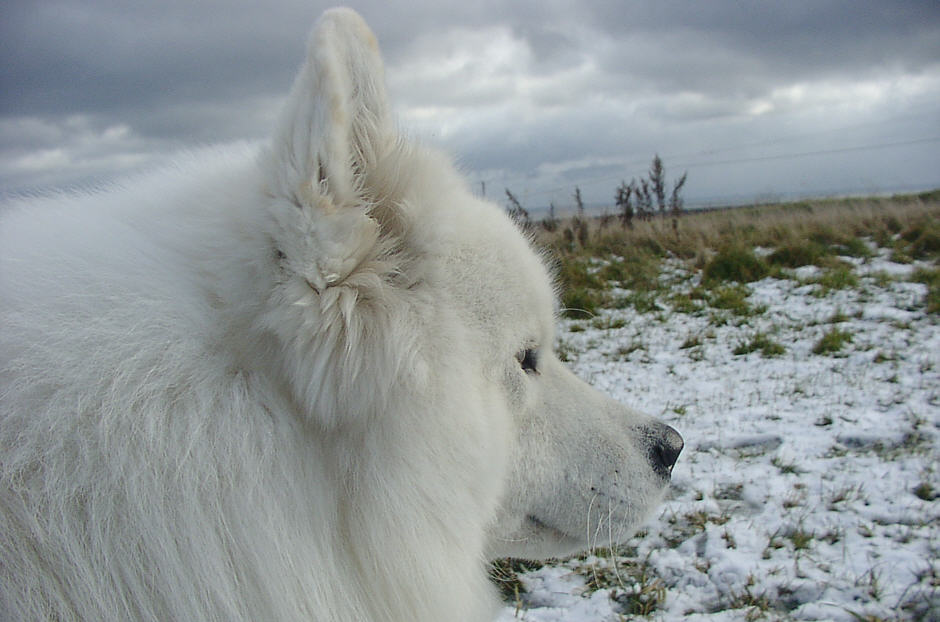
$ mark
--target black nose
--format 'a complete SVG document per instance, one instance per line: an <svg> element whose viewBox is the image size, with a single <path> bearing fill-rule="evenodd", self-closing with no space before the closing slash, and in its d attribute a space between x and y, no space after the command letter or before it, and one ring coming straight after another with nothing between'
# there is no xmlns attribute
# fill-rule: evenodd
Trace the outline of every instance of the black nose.
<svg viewBox="0 0 940 622"><path fill-rule="evenodd" d="M668 479L684 445L682 437L674 428L664 424L657 424L651 431L649 455L654 471L664 478Z"/></svg>

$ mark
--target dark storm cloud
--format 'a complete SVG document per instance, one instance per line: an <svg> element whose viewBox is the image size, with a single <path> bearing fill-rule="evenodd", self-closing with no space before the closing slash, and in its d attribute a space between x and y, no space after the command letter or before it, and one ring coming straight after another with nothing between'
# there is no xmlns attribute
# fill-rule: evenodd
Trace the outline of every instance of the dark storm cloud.
<svg viewBox="0 0 940 622"><path fill-rule="evenodd" d="M629 13L618 7L594 15L594 27L611 37L640 43L613 48L614 53L605 60L612 71L622 71L657 84L665 90L692 89L704 92L734 92L742 89L750 95L787 81L850 75L857 77L889 71L919 72L936 66L940 53L940 4L929 2L847 2L709 3L696 4L667 2L645 4L645 10ZM617 28L619 16L623 28Z"/></svg>
<svg viewBox="0 0 940 622"><path fill-rule="evenodd" d="M390 87L404 125L413 132L454 152L472 175L547 186L593 171L600 177L632 161L656 151L675 154L696 153L799 133L818 136L836 126L875 126L882 135L903 139L888 117L908 116L927 127L940 121L940 4L929 2L626 2L622 1L441 3L426 0L395 5L377 1L353 3L377 33L387 62ZM0 187L7 190L91 179L156 161L185 146L266 137L303 54L303 43L311 23L329 5L307 2L183 2L62 1L53 3L7 2L0 12ZM867 130L856 132L852 140L862 140Z"/></svg>
<svg viewBox="0 0 940 622"><path fill-rule="evenodd" d="M170 103L210 98L219 100L283 87L293 73L298 42L302 40L313 13L298 20L285 19L277 29L261 10L219 3L210 14L203 3L117 3L90 2L30 3L6 6L1 31L5 60L2 71L3 94L0 112L44 114L87 112L103 113L141 106L153 108Z"/></svg>

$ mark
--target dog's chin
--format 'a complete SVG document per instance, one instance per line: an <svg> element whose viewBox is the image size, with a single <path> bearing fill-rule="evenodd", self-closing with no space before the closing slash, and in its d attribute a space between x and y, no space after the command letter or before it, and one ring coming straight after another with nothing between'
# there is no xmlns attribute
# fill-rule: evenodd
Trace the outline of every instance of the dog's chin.
<svg viewBox="0 0 940 622"><path fill-rule="evenodd" d="M564 557L590 548L583 533L578 537L552 526L532 514L525 518L525 526L533 535L529 538L530 542L526 543L539 558Z"/></svg>
<svg viewBox="0 0 940 622"><path fill-rule="evenodd" d="M539 559L562 558L594 548L612 546L610 541L597 538L589 538L587 532L575 535L566 532L533 515L527 515L517 530L510 536L497 539L490 548L490 558L510 557L535 560ZM632 529L627 535L632 534Z"/></svg>
<svg viewBox="0 0 940 622"><path fill-rule="evenodd" d="M628 541L659 505L666 492L665 487L638 507L634 506L630 512L623 513L618 517L606 516L608 521L613 518L613 524L595 525L591 526L585 525L574 534L570 528L562 527L534 512L516 519L515 525L509 528L500 535L493 535L488 550L490 559L509 557L532 559L562 558L594 549L611 548Z"/></svg>

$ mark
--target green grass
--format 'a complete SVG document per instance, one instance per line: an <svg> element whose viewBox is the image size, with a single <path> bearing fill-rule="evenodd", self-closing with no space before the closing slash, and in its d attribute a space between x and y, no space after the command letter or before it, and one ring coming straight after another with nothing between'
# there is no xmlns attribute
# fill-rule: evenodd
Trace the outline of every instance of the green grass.
<svg viewBox="0 0 940 622"><path fill-rule="evenodd" d="M702 338L698 335L689 335L679 347L681 349L687 349L702 346Z"/></svg>
<svg viewBox="0 0 940 622"><path fill-rule="evenodd" d="M815 265L823 257L827 255L826 249L820 244L806 240L795 240L779 246L768 258L769 263L773 265L790 268L796 268L807 265Z"/></svg>
<svg viewBox="0 0 940 622"><path fill-rule="evenodd" d="M518 576L521 573L540 568L542 564L514 558L505 558L492 561L489 567L489 577L491 582L496 585L504 601L510 604L516 604L520 602L521 595L525 593L525 588Z"/></svg>
<svg viewBox="0 0 940 622"><path fill-rule="evenodd" d="M616 356L618 359L625 360L634 352L641 350L645 350L646 346L640 341L633 341L627 345L618 347L616 351Z"/></svg>
<svg viewBox="0 0 940 622"><path fill-rule="evenodd" d="M845 345L852 342L854 336L850 332L841 330L837 328L832 328L821 337L814 346L812 352L821 355L831 355L840 353Z"/></svg>
<svg viewBox="0 0 940 622"><path fill-rule="evenodd" d="M620 613L631 616L648 616L661 607L666 597L666 588L664 582L656 576L651 566L645 561L637 561L621 559L607 559L602 562L581 566L576 571L585 578L585 590L589 593L602 589L610 590L610 599L619 604Z"/></svg>
<svg viewBox="0 0 940 622"><path fill-rule="evenodd" d="M604 330L614 330L622 328L626 326L626 320L622 318L599 317L595 317L591 324L593 328Z"/></svg>
<svg viewBox="0 0 940 622"><path fill-rule="evenodd" d="M842 323L848 321L849 317L841 311L838 307L826 322L834 324L837 323Z"/></svg>
<svg viewBox="0 0 940 622"><path fill-rule="evenodd" d="M763 313L766 309L762 307L755 307L750 304L747 299L751 293L747 287L738 283L721 285L710 291L707 299L708 303L712 308L730 311L733 315L745 317L756 315Z"/></svg>
<svg viewBox="0 0 940 622"><path fill-rule="evenodd" d="M612 256L598 272L597 276L605 281L614 283L622 288L640 291L652 291L660 289L659 278L661 263L659 257L651 253L634 249L624 256Z"/></svg>
<svg viewBox="0 0 940 622"><path fill-rule="evenodd" d="M815 538L814 532L805 530L801 527L797 527L785 536L790 540L795 551L805 550L809 549Z"/></svg>
<svg viewBox="0 0 940 622"><path fill-rule="evenodd" d="M823 292L828 292L832 290L838 290L858 287L859 281L850 267L842 265L825 271L825 272L811 281L821 286Z"/></svg>
<svg viewBox="0 0 940 622"><path fill-rule="evenodd" d="M733 355L745 355L758 351L766 358L775 357L784 354L786 350L783 345L773 340L765 334L761 333L756 333L749 341L739 343L733 350Z"/></svg>
<svg viewBox="0 0 940 622"><path fill-rule="evenodd" d="M641 313L657 309L655 297L662 287L658 280L660 269L660 260L651 253L634 250L617 249L626 252L624 257L602 253L597 256L592 255L596 249L588 247L576 252L565 252L556 255L556 277L561 286L561 299L563 316L573 318L589 318L595 316L601 307L613 307L635 306ZM608 292L614 286L631 290L630 298L626 301L613 299Z"/></svg>
<svg viewBox="0 0 940 622"><path fill-rule="evenodd" d="M795 462L788 462L776 456L771 460L771 464L777 468L783 474L792 474L797 475L804 472L800 469Z"/></svg>
<svg viewBox="0 0 940 622"><path fill-rule="evenodd" d="M661 310L657 297L655 292L639 291L634 291L624 296L620 296L613 300L612 305L615 308L623 308L632 307L639 313L649 313Z"/></svg>
<svg viewBox="0 0 940 622"><path fill-rule="evenodd" d="M858 237L854 237L841 244L837 245L835 249L839 255L861 258L868 258L873 255L872 251L865 241Z"/></svg>
<svg viewBox="0 0 940 622"><path fill-rule="evenodd" d="M668 302L674 312L692 315L702 312L704 306L702 300L694 298L691 294L676 293L669 297Z"/></svg>
<svg viewBox="0 0 940 622"><path fill-rule="evenodd" d="M913 494L922 500L927 501L932 501L936 499L940 496L940 492L935 489L930 482L923 481L912 490Z"/></svg>
<svg viewBox="0 0 940 622"><path fill-rule="evenodd" d="M940 222L934 219L928 220L924 219L913 224L901 233L901 239L907 243L907 252L916 259L936 259L940 252Z"/></svg>
<svg viewBox="0 0 940 622"><path fill-rule="evenodd" d="M731 591L731 600L728 605L729 609L741 609L745 610L745 621L751 622L763 619L774 607L774 601L764 592L753 592L756 582L753 576L750 576L742 591Z"/></svg>
<svg viewBox="0 0 940 622"><path fill-rule="evenodd" d="M922 283L927 286L927 293L925 302L927 313L934 314L940 313L940 268L934 267L932 268L919 268L915 270L911 276L911 281Z"/></svg>
<svg viewBox="0 0 940 622"><path fill-rule="evenodd" d="M762 279L770 273L768 267L764 261L757 257L751 248L734 244L720 248L718 252L703 268L703 278L708 283L731 281L741 283L747 283Z"/></svg>
<svg viewBox="0 0 940 622"><path fill-rule="evenodd" d="M602 294L596 290L583 287L575 287L577 288L566 289L562 296L561 301L563 313L565 317L574 318L590 318L595 316L604 301Z"/></svg>

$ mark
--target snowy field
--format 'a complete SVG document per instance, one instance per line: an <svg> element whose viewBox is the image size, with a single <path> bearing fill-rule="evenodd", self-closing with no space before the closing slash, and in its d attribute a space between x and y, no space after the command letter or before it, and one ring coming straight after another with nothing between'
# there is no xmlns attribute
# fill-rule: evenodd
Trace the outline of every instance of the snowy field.
<svg viewBox="0 0 940 622"><path fill-rule="evenodd" d="M497 621L599 621L637 619L701 621L762 620L940 620L940 322L925 309L926 285L906 281L915 265L890 263L885 251L865 260L849 258L857 281L853 286L828 289L817 281L819 268L807 267L789 271L790 278L768 278L749 284L748 308L739 312L716 309L695 300L681 313L658 297L657 308L640 314L633 307L606 311L591 320L564 320L558 347L577 373L616 399L661 418L681 431L686 440L666 502L644 529L613 555L605 551L519 573L522 588ZM668 262L661 278L678 294L691 291L698 278L677 262Z"/></svg>

